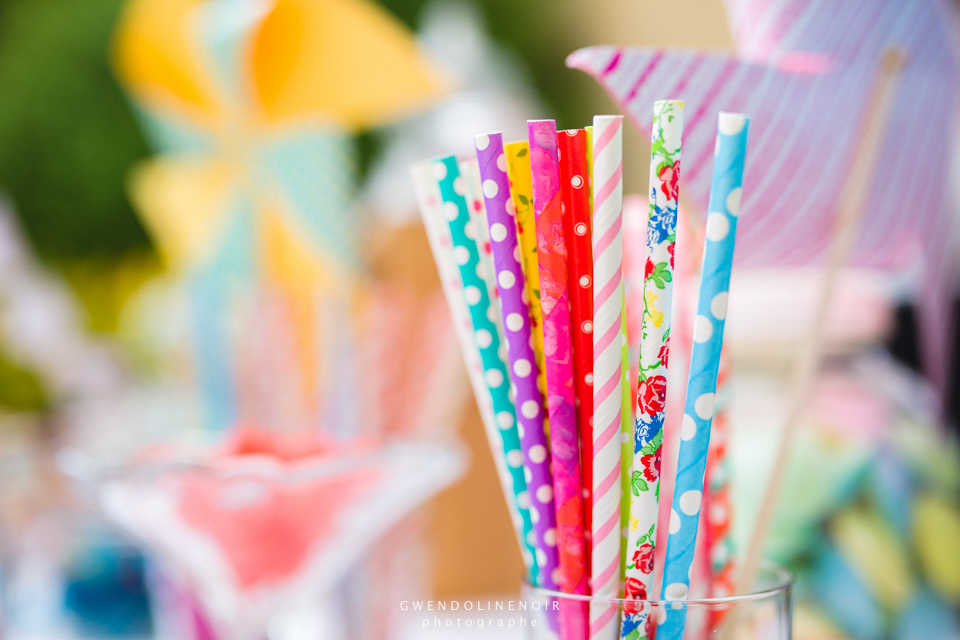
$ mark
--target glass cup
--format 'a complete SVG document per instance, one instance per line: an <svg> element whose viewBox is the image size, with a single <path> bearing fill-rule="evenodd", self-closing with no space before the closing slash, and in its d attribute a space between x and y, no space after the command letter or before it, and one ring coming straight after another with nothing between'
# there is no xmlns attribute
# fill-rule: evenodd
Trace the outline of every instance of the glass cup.
<svg viewBox="0 0 960 640"><path fill-rule="evenodd" d="M523 617L521 624L529 640L585 640L588 636L589 621L593 620L593 626L608 629L609 640L619 639L622 623L629 626L625 637L631 640L653 639L655 629L670 616L680 616L684 623L683 630L676 638L700 640L790 640L792 636L792 576L787 570L768 562L758 573L754 589L749 593L713 598L665 601L653 600L625 600L567 594L524 584L522 598ZM657 640L667 640L661 632Z"/></svg>

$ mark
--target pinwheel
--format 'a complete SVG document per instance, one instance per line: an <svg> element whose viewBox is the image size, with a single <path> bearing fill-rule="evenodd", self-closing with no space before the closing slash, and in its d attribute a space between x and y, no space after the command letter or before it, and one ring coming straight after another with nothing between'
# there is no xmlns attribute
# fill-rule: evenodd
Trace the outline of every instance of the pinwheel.
<svg viewBox="0 0 960 640"><path fill-rule="evenodd" d="M852 255L853 264L878 267L901 266L923 256L924 284L921 303L924 366L933 379L942 386L946 376L951 262L948 257L951 217L947 191L952 123L958 100L957 66L945 3L934 0L911 2L856 0L826 4L809 0L769 1L725 0L739 56L703 52L620 47L591 47L571 54L567 64L593 74L643 133L650 129L650 103L662 97L684 98L686 105L683 178L688 203L705 215L714 147L711 115L720 110L750 112L754 117L751 147L755 150L745 180L753 186L746 196L737 261L742 266L797 265L821 262L834 229L834 219L859 141L856 127L848 126L854 117L865 115L872 83L885 50L896 46L904 52L905 63L879 155Z"/></svg>
<svg viewBox="0 0 960 640"><path fill-rule="evenodd" d="M356 181L352 133L406 113L440 94L440 81L417 51L413 38L382 11L363 0L130 0L119 19L114 46L114 67L143 121L146 132L158 155L138 166L131 179L131 195L137 209L171 270L184 279L190 301L197 377L209 426L216 431L245 418L291 427L316 426L324 415L339 414L322 405L338 394L328 390L336 347L349 342L346 321L364 287L361 239L362 220L353 204Z"/></svg>

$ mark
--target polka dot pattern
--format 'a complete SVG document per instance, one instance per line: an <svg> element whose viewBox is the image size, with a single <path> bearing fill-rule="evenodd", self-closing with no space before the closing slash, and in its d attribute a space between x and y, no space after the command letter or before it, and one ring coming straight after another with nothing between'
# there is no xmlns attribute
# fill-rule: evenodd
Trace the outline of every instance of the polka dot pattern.
<svg viewBox="0 0 960 640"><path fill-rule="evenodd" d="M714 212L708 215L706 230L706 235L707 239L713 242L719 242L726 238L730 230L730 224L728 216L722 213Z"/></svg>
<svg viewBox="0 0 960 640"><path fill-rule="evenodd" d="M714 296L710 303L710 314L716 319L721 321L725 320L728 300L728 293L724 291L719 293Z"/></svg>
<svg viewBox="0 0 960 640"><path fill-rule="evenodd" d="M482 349L489 347L492 343L493 339L491 333L485 329L480 329L475 334L475 339L478 347Z"/></svg>
<svg viewBox="0 0 960 640"><path fill-rule="evenodd" d="M546 460L547 456L547 452L545 447L541 445L537 445L530 449L529 457L532 462L536 464L541 464Z"/></svg>
<svg viewBox="0 0 960 640"><path fill-rule="evenodd" d="M593 393L593 335L579 330L585 322L593 320L593 250L590 229L591 214L589 201L590 193L584 176L588 175L587 142L586 130L568 130L557 139L559 192L562 209L562 234L567 253L567 282L564 283L569 304L569 341L572 347L574 406L579 434L581 460L590 460L591 464L579 464L583 489L591 488L593 483L593 431L588 424L594 410ZM590 498L583 499L583 523L585 537L591 533L593 509L589 508Z"/></svg>
<svg viewBox="0 0 960 640"><path fill-rule="evenodd" d="M699 343L704 343L708 341L713 334L713 326L709 318L699 314L695 319L693 338L694 342Z"/></svg>
<svg viewBox="0 0 960 640"><path fill-rule="evenodd" d="M532 366L529 360L523 359L519 359L514 362L513 367L514 373L521 378L525 378L529 376L532 370Z"/></svg>
<svg viewBox="0 0 960 640"><path fill-rule="evenodd" d="M536 495L538 500L542 503L551 503L553 500L553 488L549 485L541 485L537 490Z"/></svg>
<svg viewBox="0 0 960 640"><path fill-rule="evenodd" d="M524 553L530 562L530 579L536 579L540 569L534 559L537 546L526 542L531 536L536 542L537 536L529 509L530 501L523 466L523 451L515 417L516 413L507 378L507 368L498 329L494 321L497 317L495 304L488 292L488 286L482 275L485 271L480 265L481 256L478 225L471 219L467 196L467 183L454 156L433 160L433 174L437 180L443 202L442 211L448 224L453 245L452 252L463 283L463 298L467 305L473 332L474 343L479 353L485 382L489 391L488 401L492 402L493 415L503 448L502 455L508 478L504 480L504 489L513 500L512 512Z"/></svg>
<svg viewBox="0 0 960 640"><path fill-rule="evenodd" d="M695 490L688 490L681 495L678 501L681 511L688 516L692 516L699 513L701 502L702 492L694 489Z"/></svg>
<svg viewBox="0 0 960 640"><path fill-rule="evenodd" d="M729 193L726 200L726 204L728 213L733 216L739 216L740 203L742 190L740 188L736 188Z"/></svg>
<svg viewBox="0 0 960 640"><path fill-rule="evenodd" d="M678 470L674 492L663 577L663 598L671 600L684 600L688 597L690 572L698 529L708 450L714 413L719 363L740 201L749 119L736 114L721 114L718 125L717 147L709 206L705 246L697 310L697 324L706 321L713 327L705 340L695 340L692 351L677 466ZM671 640L683 637L686 621L686 608L679 602L667 610L657 635ZM702 338L706 330L700 329Z"/></svg>
<svg viewBox="0 0 960 640"><path fill-rule="evenodd" d="M550 581L558 565L555 514L550 461L543 424L543 399L536 383L535 355L531 346L532 339L530 314L525 297L525 285L515 217L516 213L506 173L506 161L500 134L488 134L486 147L476 146L489 232L489 242L503 322L507 334L505 358L515 401L518 433L521 440L527 479L535 498L530 508L534 528L533 543L538 563L536 582L549 588L558 588L559 584ZM552 529L554 537L553 545L547 541L548 533Z"/></svg>
<svg viewBox="0 0 960 640"><path fill-rule="evenodd" d="M694 403L694 409L696 414L700 419L705 421L712 418L715 404L715 394L711 392L707 392L697 397Z"/></svg>

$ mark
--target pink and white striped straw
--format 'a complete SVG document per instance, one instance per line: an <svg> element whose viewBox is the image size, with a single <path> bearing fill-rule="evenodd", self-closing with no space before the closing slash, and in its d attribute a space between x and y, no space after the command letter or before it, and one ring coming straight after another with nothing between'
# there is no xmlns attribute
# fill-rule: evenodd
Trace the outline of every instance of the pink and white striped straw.
<svg viewBox="0 0 960 640"><path fill-rule="evenodd" d="M594 120L593 175L594 345L593 482L592 558L591 583L593 596L616 598L619 594L620 562L620 464L620 438L622 411L623 278L622 273L622 116L596 116ZM618 637L617 606L593 603L590 613L590 636L592 640L611 640Z"/></svg>

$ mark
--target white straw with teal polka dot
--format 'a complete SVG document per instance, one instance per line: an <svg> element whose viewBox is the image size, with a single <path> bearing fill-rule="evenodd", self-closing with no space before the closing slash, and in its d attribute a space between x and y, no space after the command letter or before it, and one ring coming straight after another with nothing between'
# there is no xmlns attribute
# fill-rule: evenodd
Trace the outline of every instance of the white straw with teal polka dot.
<svg viewBox="0 0 960 640"><path fill-rule="evenodd" d="M453 254L454 249L449 227L442 210L442 200L431 162L425 161L410 168L424 225L440 278L442 287L461 348L461 352L491 451L496 452L503 448L502 438L493 409L492 399L484 377L484 369L474 337L473 325L463 292L464 288L459 269ZM506 503L513 523L523 522L513 493L512 478L509 471L510 462L501 455L493 455L495 467L506 497Z"/></svg>
<svg viewBox="0 0 960 640"><path fill-rule="evenodd" d="M657 632L657 640L681 640L687 619L685 601L689 594L690 570L694 555L714 405L720 356L735 242L736 224L739 213L749 125L749 118L741 114L720 113L719 118L712 184L708 210L700 286L681 433L681 439L664 568L662 598L675 603L668 606Z"/></svg>
<svg viewBox="0 0 960 640"><path fill-rule="evenodd" d="M482 191L482 181L478 162L475 156L457 160L461 175L466 179L466 197L472 227L471 234L475 231L481 269L477 272L485 282L491 304L489 316L497 327L502 353L507 353L503 317L495 275L494 263L488 225L486 208ZM505 362L509 359L504 354L503 358Z"/></svg>
<svg viewBox="0 0 960 640"><path fill-rule="evenodd" d="M538 573L532 541L534 537L529 507L530 501L523 469L521 447L505 359L507 354L500 347L499 331L491 317L498 309L488 296L486 284L478 270L480 264L476 230L471 222L466 199L466 181L460 174L456 156L450 156L433 159L434 176L440 188L443 214L448 223L453 244L453 255L464 285L463 297L468 307L473 326L475 343L479 351L484 370L484 380L489 391L502 443L502 452L493 451L494 456L501 455L506 461L511 487L504 487L507 500L515 500L520 521L514 523L521 550L531 581L535 580Z"/></svg>

